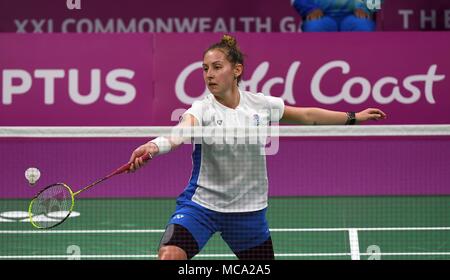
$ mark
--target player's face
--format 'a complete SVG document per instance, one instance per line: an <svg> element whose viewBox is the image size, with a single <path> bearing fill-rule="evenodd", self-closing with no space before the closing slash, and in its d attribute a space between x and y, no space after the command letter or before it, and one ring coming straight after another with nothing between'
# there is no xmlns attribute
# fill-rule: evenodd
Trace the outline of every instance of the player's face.
<svg viewBox="0 0 450 280"><path fill-rule="evenodd" d="M226 92L231 90L234 85L236 84L236 80L234 78L235 74L235 70L232 64L227 60L226 55L222 51L217 49L214 49L207 52L204 57L203 64L203 76L206 84L210 92L215 95L220 95Z"/></svg>

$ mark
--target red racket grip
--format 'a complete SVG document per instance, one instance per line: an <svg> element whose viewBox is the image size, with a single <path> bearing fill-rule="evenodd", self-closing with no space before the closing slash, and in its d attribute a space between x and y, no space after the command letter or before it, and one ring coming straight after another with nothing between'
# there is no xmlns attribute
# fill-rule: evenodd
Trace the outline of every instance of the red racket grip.
<svg viewBox="0 0 450 280"><path fill-rule="evenodd" d="M125 164L112 173L110 176L120 174L125 172L128 171L132 163L130 162ZM151 155L148 153L141 157L141 158L144 162L149 160L150 158L151 160Z"/></svg>

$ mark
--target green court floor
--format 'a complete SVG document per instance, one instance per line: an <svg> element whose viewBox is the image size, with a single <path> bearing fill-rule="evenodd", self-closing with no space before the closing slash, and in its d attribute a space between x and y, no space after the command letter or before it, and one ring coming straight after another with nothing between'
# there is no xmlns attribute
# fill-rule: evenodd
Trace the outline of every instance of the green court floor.
<svg viewBox="0 0 450 280"><path fill-rule="evenodd" d="M269 202L268 219L274 244L276 259L347 259L450 259L450 196L432 197L305 197L271 198ZM155 259L157 247L165 225L175 206L175 199L77 199L74 211L81 214L50 230L35 230L23 215L28 206L28 200L0 200L0 259ZM235 259L234 255L222 240L217 233L195 259Z"/></svg>

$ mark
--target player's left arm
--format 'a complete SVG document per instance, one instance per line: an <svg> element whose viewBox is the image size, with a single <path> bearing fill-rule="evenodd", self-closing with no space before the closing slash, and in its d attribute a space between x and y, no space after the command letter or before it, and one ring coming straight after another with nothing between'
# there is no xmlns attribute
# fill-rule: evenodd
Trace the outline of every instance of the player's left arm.
<svg viewBox="0 0 450 280"><path fill-rule="evenodd" d="M348 120L348 116L347 112L333 111L320 108L310 107L301 107L285 106L281 122L308 125L342 125L346 124ZM369 108L362 111L355 113L356 124L364 122L368 120L378 120L386 118L386 114L379 109L375 108Z"/></svg>

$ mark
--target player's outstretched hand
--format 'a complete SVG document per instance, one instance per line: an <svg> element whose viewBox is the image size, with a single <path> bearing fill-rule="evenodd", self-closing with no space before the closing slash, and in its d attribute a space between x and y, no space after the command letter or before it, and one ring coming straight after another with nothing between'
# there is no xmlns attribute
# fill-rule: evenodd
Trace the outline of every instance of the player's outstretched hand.
<svg viewBox="0 0 450 280"><path fill-rule="evenodd" d="M376 121L387 118L387 116L384 112L379 109L375 108L369 108L355 114L356 121L359 123L369 120L376 120Z"/></svg>
<svg viewBox="0 0 450 280"><path fill-rule="evenodd" d="M147 143L142 145L135 149L131 155L129 162L131 164L128 172L134 172L138 169L144 166L149 160L145 161L141 158L146 154L150 154L151 155L150 159L155 155L158 153L158 147L153 143L149 142Z"/></svg>

